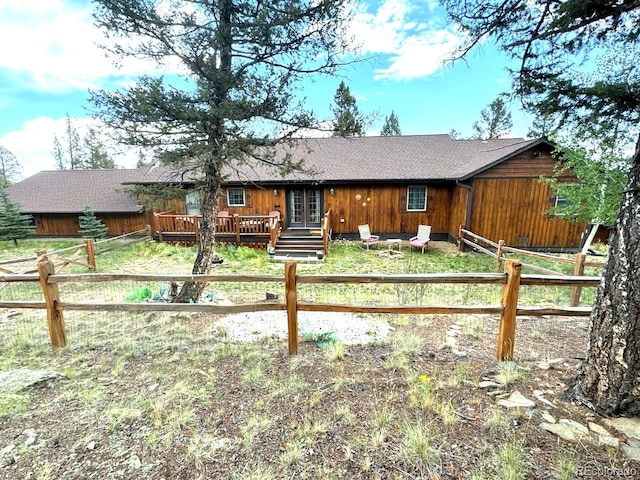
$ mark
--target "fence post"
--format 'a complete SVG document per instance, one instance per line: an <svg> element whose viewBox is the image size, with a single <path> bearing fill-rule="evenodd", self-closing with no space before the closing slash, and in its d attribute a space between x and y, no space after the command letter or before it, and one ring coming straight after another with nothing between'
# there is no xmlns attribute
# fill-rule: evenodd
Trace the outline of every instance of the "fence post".
<svg viewBox="0 0 640 480"><path fill-rule="evenodd" d="M38 264L38 270L40 278L40 282L43 292L46 305L49 331L51 344L54 349L66 347L67 341L63 316L63 312L60 307L59 292L57 284L48 284L48 277L56 272L53 262L45 257Z"/></svg>
<svg viewBox="0 0 640 480"><path fill-rule="evenodd" d="M458 239L458 249L461 253L462 252L464 251L464 247L463 236L464 236L463 229L463 225L461 225L459 226Z"/></svg>
<svg viewBox="0 0 640 480"><path fill-rule="evenodd" d="M498 338L497 357L498 361L512 360L513 356L515 339L516 325L516 318L520 281L522 265L518 261L512 260L506 260L505 265L505 272L507 276L507 282L503 288L502 295L502 313L500 317Z"/></svg>
<svg viewBox="0 0 640 480"><path fill-rule="evenodd" d="M152 228L150 224L147 224L145 227L145 236L150 237L152 236Z"/></svg>
<svg viewBox="0 0 640 480"><path fill-rule="evenodd" d="M298 330L297 307L296 263L294 261L289 260L285 262L285 291L286 305L288 324L288 337L289 355L298 354Z"/></svg>
<svg viewBox="0 0 640 480"><path fill-rule="evenodd" d="M582 276L584 273L584 265L586 258L586 254L582 253L578 253L576 256L573 272L574 276ZM571 307L575 307L579 306L582 287L578 286L573 286L571 290L570 305Z"/></svg>
<svg viewBox="0 0 640 480"><path fill-rule="evenodd" d="M85 247L87 259L88 266L90 270L95 271L96 267L95 258L95 244L94 239L90 238L85 240Z"/></svg>
<svg viewBox="0 0 640 480"><path fill-rule="evenodd" d="M502 252L504 244L504 240L499 240L497 250L496 262L497 260L496 268L496 272L500 272L502 269L503 263L502 256Z"/></svg>

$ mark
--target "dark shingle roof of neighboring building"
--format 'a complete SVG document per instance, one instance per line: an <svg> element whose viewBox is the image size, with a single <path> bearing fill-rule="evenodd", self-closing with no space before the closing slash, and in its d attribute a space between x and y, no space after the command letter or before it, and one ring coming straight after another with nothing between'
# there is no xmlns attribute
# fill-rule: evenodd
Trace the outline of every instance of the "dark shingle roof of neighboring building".
<svg viewBox="0 0 640 480"><path fill-rule="evenodd" d="M83 211L86 206L90 206L96 213L131 212L139 212L140 208L135 197L122 191L124 182L140 180L146 175L146 171L141 169L111 169L107 170L66 170L42 171L18 183L8 186L8 192L11 199L20 205L22 213L78 213Z"/></svg>

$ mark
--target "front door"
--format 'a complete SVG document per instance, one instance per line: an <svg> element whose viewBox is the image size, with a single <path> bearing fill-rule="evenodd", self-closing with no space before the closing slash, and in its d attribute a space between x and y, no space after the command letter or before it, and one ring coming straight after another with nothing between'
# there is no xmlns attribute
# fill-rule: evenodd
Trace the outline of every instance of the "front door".
<svg viewBox="0 0 640 480"><path fill-rule="evenodd" d="M323 205L322 198L322 191L317 189L294 189L287 192L288 224L288 228L317 228L321 225Z"/></svg>

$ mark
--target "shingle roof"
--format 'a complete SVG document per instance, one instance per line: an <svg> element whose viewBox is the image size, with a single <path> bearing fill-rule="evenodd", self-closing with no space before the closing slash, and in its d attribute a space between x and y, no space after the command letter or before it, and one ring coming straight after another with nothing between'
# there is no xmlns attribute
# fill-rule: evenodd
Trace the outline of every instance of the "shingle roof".
<svg viewBox="0 0 640 480"><path fill-rule="evenodd" d="M315 177L298 173L285 176L275 176L273 171L256 165L235 174L231 178L255 182L307 180L329 181L343 181L464 180L479 172L507 159L546 140L527 140L520 138L509 138L484 140L454 140L447 134L434 135L362 137L302 139L293 147L278 146L280 157L286 151L292 154L293 159L304 159L307 166L314 167L319 174Z"/></svg>
<svg viewBox="0 0 640 480"><path fill-rule="evenodd" d="M83 211L86 206L90 206L96 213L131 212L138 212L140 208L135 197L128 195L122 191L122 183L126 181L133 181L146 175L146 170L138 169L111 169L107 170L66 170L42 171L18 183L8 186L8 192L11 199L20 205L21 213L78 213Z"/></svg>
<svg viewBox="0 0 640 480"><path fill-rule="evenodd" d="M280 183L298 181L342 182L347 181L364 182L464 180L521 152L542 143L553 145L544 139L528 140L517 138L482 140L456 140L445 134L432 135L299 139L292 145L279 145L276 150L276 158L289 153L294 160L304 160L306 167L312 167L317 173L313 176L302 172L282 176L272 168L253 162L228 173L228 181ZM21 205L21 211L25 213L79 213L89 204L96 212L137 212L139 208L135 198L122 192L123 185L180 182L181 178L165 166L140 169L86 170L67 170L43 171L9 188L10 198Z"/></svg>

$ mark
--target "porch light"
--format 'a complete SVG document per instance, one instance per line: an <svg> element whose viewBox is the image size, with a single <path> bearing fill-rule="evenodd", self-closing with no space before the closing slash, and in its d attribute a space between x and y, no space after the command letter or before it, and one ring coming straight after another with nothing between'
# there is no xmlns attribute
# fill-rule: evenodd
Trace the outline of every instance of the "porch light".
<svg viewBox="0 0 640 480"><path fill-rule="evenodd" d="M278 194L278 189L276 188L274 188L273 191L274 196L277 196Z"/></svg>
<svg viewBox="0 0 640 480"><path fill-rule="evenodd" d="M334 188L330 188L330 191L329 192L331 196L333 196L335 192Z"/></svg>

